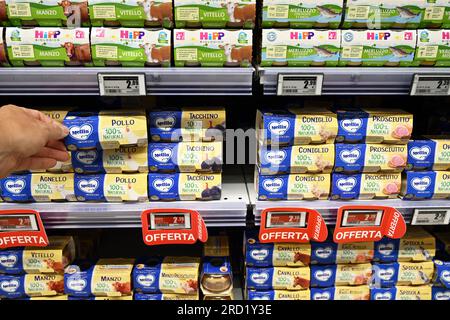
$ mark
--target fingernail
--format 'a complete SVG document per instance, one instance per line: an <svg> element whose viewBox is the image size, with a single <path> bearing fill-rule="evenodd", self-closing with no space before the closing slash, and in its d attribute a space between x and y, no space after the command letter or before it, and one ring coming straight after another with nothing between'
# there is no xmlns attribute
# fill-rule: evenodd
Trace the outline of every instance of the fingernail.
<svg viewBox="0 0 450 320"><path fill-rule="evenodd" d="M69 133L69 130L66 126L62 126L63 132L66 137Z"/></svg>

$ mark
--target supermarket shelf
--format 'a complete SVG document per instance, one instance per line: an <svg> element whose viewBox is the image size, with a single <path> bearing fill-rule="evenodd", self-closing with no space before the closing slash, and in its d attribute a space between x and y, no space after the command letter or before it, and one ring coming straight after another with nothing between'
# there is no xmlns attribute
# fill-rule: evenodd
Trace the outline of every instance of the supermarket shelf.
<svg viewBox="0 0 450 320"><path fill-rule="evenodd" d="M290 207L302 207L314 209L319 211L328 225L334 225L336 221L336 215L339 207L347 205L379 205L393 207L399 210L403 215L407 224L411 222L414 209L445 208L450 208L450 200L435 200L413 201L404 201L400 199L394 199L392 200L364 200L342 201L321 200L319 201L262 201L254 200L254 207L255 223L259 226L261 218L261 212L265 209L279 207L277 208Z"/></svg>
<svg viewBox="0 0 450 320"><path fill-rule="evenodd" d="M224 95L228 94L239 95L252 95L254 68L0 68L0 95L99 95L98 73L113 73L117 74L136 73L144 73L146 77L147 95Z"/></svg>
<svg viewBox="0 0 450 320"><path fill-rule="evenodd" d="M0 209L30 209L37 210L41 214L44 224L47 229L102 228L141 228L140 217L142 210L154 208L170 208L172 209L181 208L198 210L205 221L207 227L242 226L246 226L247 205L249 201L245 184L242 175L234 174L224 175L224 180L222 186L222 199L217 201L187 201L165 202L127 203L79 203L75 202L67 203L38 203L22 204L4 203L0 204Z"/></svg>
<svg viewBox="0 0 450 320"><path fill-rule="evenodd" d="M321 94L326 95L409 95L413 78L415 74L427 74L436 75L443 74L450 75L450 69L446 68L373 68L368 67L364 68L354 68L350 67L340 68L260 68L258 71L264 90L264 95L276 95L278 75L279 73L286 74L324 74L323 90Z"/></svg>

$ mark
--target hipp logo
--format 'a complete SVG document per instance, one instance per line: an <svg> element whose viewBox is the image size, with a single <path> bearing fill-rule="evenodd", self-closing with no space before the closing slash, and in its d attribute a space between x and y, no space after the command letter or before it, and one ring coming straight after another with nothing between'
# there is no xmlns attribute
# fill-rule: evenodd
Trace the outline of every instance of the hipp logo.
<svg viewBox="0 0 450 320"><path fill-rule="evenodd" d="M292 31L294 32L290 32L290 36L291 40L295 40L308 39L308 40L312 39L315 35L315 33L311 31L306 32L308 31L301 32L295 31L296 32Z"/></svg>
<svg viewBox="0 0 450 320"><path fill-rule="evenodd" d="M367 40L387 40L391 37L391 33L389 32L367 32Z"/></svg>
<svg viewBox="0 0 450 320"><path fill-rule="evenodd" d="M200 40L220 40L224 37L225 33L223 32L200 32Z"/></svg>
<svg viewBox="0 0 450 320"><path fill-rule="evenodd" d="M120 33L120 39L133 39L133 40L137 39L141 39L144 37L145 33L144 31L137 31L121 30Z"/></svg>
<svg viewBox="0 0 450 320"><path fill-rule="evenodd" d="M54 39L58 38L61 33L60 31L51 31L35 30L35 38L38 39Z"/></svg>
<svg viewBox="0 0 450 320"><path fill-rule="evenodd" d="M442 31L442 40L450 40L450 32L448 31Z"/></svg>

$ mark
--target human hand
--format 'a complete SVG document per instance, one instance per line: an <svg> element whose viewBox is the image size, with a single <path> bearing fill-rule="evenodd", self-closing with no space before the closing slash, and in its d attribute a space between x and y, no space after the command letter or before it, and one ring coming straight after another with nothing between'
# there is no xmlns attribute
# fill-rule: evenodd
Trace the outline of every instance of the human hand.
<svg viewBox="0 0 450 320"><path fill-rule="evenodd" d="M0 108L0 178L4 177L13 172L28 170L48 169L54 167L58 161L65 161L69 160L69 156L64 144L61 140L68 135L69 131L66 127L50 118L37 110L23 108L12 105L7 105Z"/></svg>

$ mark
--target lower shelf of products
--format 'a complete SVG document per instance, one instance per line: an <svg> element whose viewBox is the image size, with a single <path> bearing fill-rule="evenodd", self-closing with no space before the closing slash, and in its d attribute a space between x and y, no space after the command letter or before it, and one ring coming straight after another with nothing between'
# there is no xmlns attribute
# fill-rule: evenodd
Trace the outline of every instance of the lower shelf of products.
<svg viewBox="0 0 450 320"><path fill-rule="evenodd" d="M154 208L187 209L194 209L199 211L208 227L235 226L246 226L247 207L249 200L246 185L242 176L237 174L229 174L224 176L222 195L221 200L215 201L187 201L165 202L125 203L78 203L74 202L60 203L32 203L28 204L10 203L4 203L0 204L0 208L5 210L17 208L24 209L32 209L40 212L41 216L46 227L50 229L61 228L141 228L140 214L145 210Z"/></svg>

